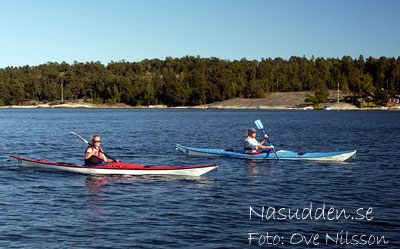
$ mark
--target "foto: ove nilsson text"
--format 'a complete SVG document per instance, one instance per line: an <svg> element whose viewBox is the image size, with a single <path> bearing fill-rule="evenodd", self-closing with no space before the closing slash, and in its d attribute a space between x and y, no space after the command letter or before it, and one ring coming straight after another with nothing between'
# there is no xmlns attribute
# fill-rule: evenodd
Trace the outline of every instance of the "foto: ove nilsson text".
<svg viewBox="0 0 400 249"><path fill-rule="evenodd" d="M325 244L348 245L376 245L387 244L390 242L382 236L352 233L348 231L341 230L335 233L315 233L307 234L304 232L294 232L285 237L279 234L275 234L270 232L256 233L258 232L249 232L248 237L249 245L255 244L262 245L272 246L288 244L291 245L316 245ZM258 208L249 207L249 219L252 220L272 221L293 220L306 220L315 221L320 220L332 222L342 219L347 220L359 220L372 221L374 218L372 214L373 212L373 208L359 208L351 213L343 209L332 207L327 208L325 203L316 208L315 208L311 202L308 207L301 209L279 208L262 206Z"/></svg>

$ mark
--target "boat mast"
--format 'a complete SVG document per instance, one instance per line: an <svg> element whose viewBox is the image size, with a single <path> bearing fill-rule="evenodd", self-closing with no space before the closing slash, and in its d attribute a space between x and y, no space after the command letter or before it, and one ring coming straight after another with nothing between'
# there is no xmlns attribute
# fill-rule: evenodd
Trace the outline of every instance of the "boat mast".
<svg viewBox="0 0 400 249"><path fill-rule="evenodd" d="M338 86L337 97L337 103L339 103L339 82L337 82Z"/></svg>

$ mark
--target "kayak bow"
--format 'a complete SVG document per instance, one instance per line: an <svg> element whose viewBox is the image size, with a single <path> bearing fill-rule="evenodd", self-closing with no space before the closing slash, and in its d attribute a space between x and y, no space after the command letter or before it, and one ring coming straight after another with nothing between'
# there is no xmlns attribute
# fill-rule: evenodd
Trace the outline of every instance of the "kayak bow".
<svg viewBox="0 0 400 249"><path fill-rule="evenodd" d="M357 150L342 151L338 152L316 153L299 153L290 151L282 150L276 151L278 158L274 153L270 153L266 152L258 154L246 154L241 150L232 150L214 149L198 148L188 147L177 144L176 148L186 154L192 156L223 156L236 158L249 159L256 159L260 160L265 159L279 160L277 159L288 160L307 160L330 161L345 161L352 157L356 158L355 157Z"/></svg>
<svg viewBox="0 0 400 249"><path fill-rule="evenodd" d="M200 176L218 167L218 164L190 166L150 166L120 162L116 162L93 166L77 165L66 163L49 162L47 161L23 158L18 156L10 155L10 157L15 158L20 166L25 167L42 168L85 174L96 174L135 175L172 175L195 176Z"/></svg>

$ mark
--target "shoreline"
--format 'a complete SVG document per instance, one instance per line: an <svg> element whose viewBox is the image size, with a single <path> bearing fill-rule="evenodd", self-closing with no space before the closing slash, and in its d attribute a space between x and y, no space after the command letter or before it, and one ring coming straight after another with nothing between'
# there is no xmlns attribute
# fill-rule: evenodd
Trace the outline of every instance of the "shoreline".
<svg viewBox="0 0 400 249"><path fill-rule="evenodd" d="M205 105L191 106L183 106L169 107L164 105L150 106L131 106L123 104L108 105L106 104L96 104L84 103L86 104L78 103L66 103L62 104L52 105L47 104L29 105L20 105L0 106L0 109L191 109L214 110L323 110L320 108L316 109L311 105L303 107L279 106L255 105L229 105L218 103L219 104L214 103ZM331 104L325 104L330 106L332 111L400 111L400 106L388 107L369 107L359 108L353 105L346 104L342 103L335 103Z"/></svg>
<svg viewBox="0 0 400 249"><path fill-rule="evenodd" d="M29 105L16 105L4 106L0 106L0 109L80 109L128 109L132 108L132 109L137 108L139 107L116 105L107 105L103 104L99 105L95 104L89 104L69 103L65 103L63 104L51 105L47 104Z"/></svg>
<svg viewBox="0 0 400 249"><path fill-rule="evenodd" d="M254 99L236 98L218 102L194 106L179 106L169 107L165 105L133 106L121 103L115 104L95 104L86 102L82 99L57 104L47 103L42 103L35 101L28 101L20 105L0 106L0 109L30 109L43 108L50 109L54 108L75 109L159 109L215 109L238 110L317 110L321 110L323 105L329 105L331 111L350 111L400 111L400 105L389 107L366 107L360 108L354 105L342 102L328 103L320 104L321 108L314 108L313 104L304 102L308 95L313 94L313 92L304 91L302 92L282 92L272 93L268 96L264 98ZM337 92L333 91L329 91L329 99L334 99L338 97ZM344 97L343 93L340 93L339 99L343 99Z"/></svg>

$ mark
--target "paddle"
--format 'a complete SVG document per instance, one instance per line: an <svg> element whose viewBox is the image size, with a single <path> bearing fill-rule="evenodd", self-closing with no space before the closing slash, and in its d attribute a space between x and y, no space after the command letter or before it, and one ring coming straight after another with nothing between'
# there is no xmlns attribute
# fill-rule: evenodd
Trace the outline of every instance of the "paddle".
<svg viewBox="0 0 400 249"><path fill-rule="evenodd" d="M264 130L264 128L262 122L260 120L256 120L255 122L255 126L256 125L258 129L262 130L262 131L265 136L266 132ZM275 154L279 161L279 156L277 154L275 150L275 148L272 149L272 150ZM271 145L272 145L268 137L268 134L266 138L270 146Z"/></svg>
<svg viewBox="0 0 400 249"><path fill-rule="evenodd" d="M76 136L84 142L89 145L93 147L93 148L97 148L92 144L90 143L85 139L83 138L79 135L73 132L69 131L72 134ZM117 160L108 155L101 150L98 150L102 153L107 157L113 160L113 161L117 161Z"/></svg>

